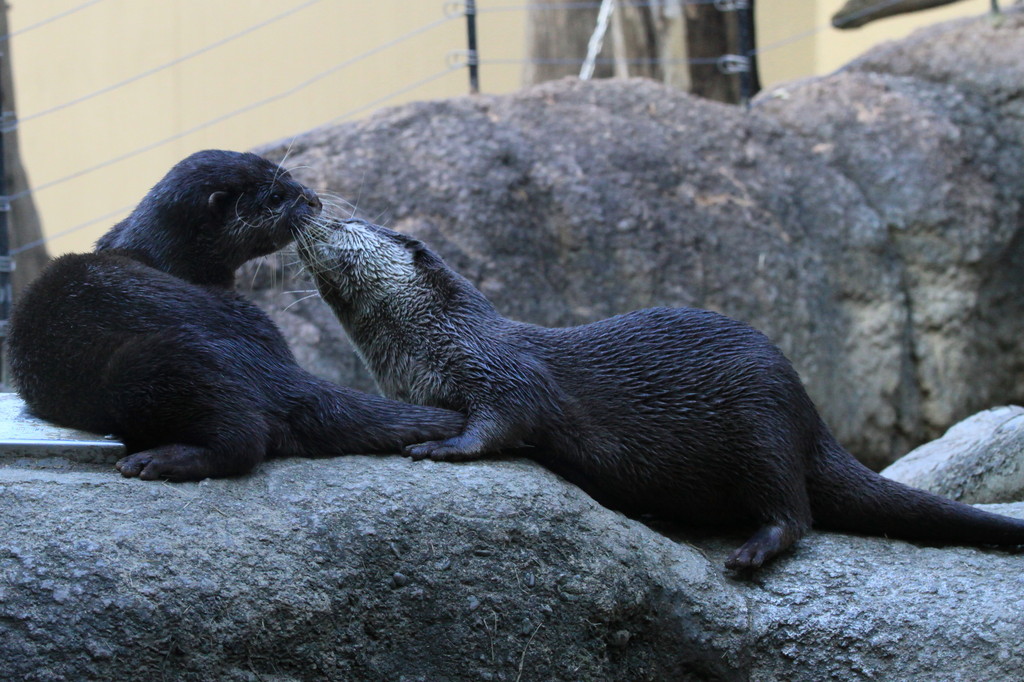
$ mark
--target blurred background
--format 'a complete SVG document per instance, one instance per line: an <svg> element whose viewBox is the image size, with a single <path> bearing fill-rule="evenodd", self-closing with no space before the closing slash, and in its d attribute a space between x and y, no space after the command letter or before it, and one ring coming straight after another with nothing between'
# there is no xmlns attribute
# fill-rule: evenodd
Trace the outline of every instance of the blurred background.
<svg viewBox="0 0 1024 682"><path fill-rule="evenodd" d="M12 253L17 260L90 249L95 239L126 213L174 163L195 150L214 147L243 150L293 136L315 127L366 116L379 108L409 101L468 94L466 3L428 0L146 0L16 0L7 5L5 67L11 69L4 90L5 140L17 150L27 175L4 193L35 204L43 233L33 239L15 237ZM489 94L508 93L532 82L579 72L602 3L483 0L475 3L480 91ZM762 87L831 72L878 42L906 35L917 27L962 15L988 12L990 0L967 0L841 32L829 24L842 0L762 0L756 7L756 54ZM671 44L647 61L613 54L616 27L620 49L623 25L611 23L594 75L659 75L671 82L685 56L673 60ZM671 11L721 9L723 2L620 2L620 16L647 30L647 40L662 40L653 33L673 30ZM30 219L29 211L16 205L13 221ZM16 122L6 113L16 108Z"/></svg>

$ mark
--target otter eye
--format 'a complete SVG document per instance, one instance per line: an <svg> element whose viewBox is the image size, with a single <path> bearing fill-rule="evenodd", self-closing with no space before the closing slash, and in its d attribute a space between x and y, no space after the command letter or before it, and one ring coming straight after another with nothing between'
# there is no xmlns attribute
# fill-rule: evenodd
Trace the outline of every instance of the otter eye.
<svg viewBox="0 0 1024 682"><path fill-rule="evenodd" d="M280 204L284 199L284 195L279 192L274 192L270 197L270 201L275 204Z"/></svg>

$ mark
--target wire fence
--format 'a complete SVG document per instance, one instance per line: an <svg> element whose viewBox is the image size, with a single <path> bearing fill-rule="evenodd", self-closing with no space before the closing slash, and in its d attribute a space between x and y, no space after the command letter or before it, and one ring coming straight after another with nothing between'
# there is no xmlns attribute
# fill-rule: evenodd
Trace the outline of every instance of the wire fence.
<svg viewBox="0 0 1024 682"><path fill-rule="evenodd" d="M621 8L664 9L667 0L606 0L505 4L491 4L470 0L438 4L436 19L331 65L277 92L270 92L248 103L119 154L97 159L61 176L44 181L9 195L0 187L0 208L27 196L48 194L69 182L145 154L170 143L289 98L328 79L366 64L372 57L396 50L413 39L457 22L466 22L466 44L444 44L433 57L440 67L428 76L404 82L400 75L395 77L395 86L385 94L351 107L315 127L329 126L359 116L464 69L468 74L468 91L486 90L488 67L557 64L592 70L594 65L611 64L613 59L598 56L600 50L591 49L591 53L560 57L503 56L491 54L477 27L491 28L514 14L521 21L527 13L548 11L605 10L602 20L607 25L607 8L613 4ZM302 18L302 14L324 0L304 0L269 17L174 58L84 94L55 103L15 119L5 111L0 123L3 134L36 123L60 112L131 87L160 73L180 69L188 62L200 61L228 44L261 31L272 41L273 31L285 18ZM768 45L757 45L751 33L750 43L713 57L681 59L629 58L620 61L630 65L713 65L726 74L737 75L751 71L750 61L800 40L807 40L832 27L824 23ZM70 22L106 0L89 0L32 24L17 29L0 38L17 55L17 38L30 32L47 30L58 22ZM10 250L11 258L130 211L131 205L109 211ZM675 5L710 5L727 14L753 10L752 0L669 0ZM449 86L453 95L465 90L452 79ZM48 65L39 65L38 76L44 78ZM5 255L0 253L0 271ZM310 26L311 33L322 27ZM31 167L31 157L24 161Z"/></svg>

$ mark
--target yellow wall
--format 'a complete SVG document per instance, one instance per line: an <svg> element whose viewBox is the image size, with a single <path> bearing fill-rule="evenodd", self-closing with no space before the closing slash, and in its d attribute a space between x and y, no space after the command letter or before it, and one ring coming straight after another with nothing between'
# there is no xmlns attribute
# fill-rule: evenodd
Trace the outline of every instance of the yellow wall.
<svg viewBox="0 0 1024 682"><path fill-rule="evenodd" d="M57 182L34 193L46 234L51 236L121 208L132 206L177 160L196 150L212 147L244 149L289 136L339 118L360 118L379 107L411 100L455 96L468 92L465 68L445 73L447 52L465 48L465 23L458 17L444 22L444 2L435 0L103 0L84 7L82 0L11 0L9 14L12 53L23 158L34 188ZM967 0L943 9L882 21L848 33L824 28L841 0L760 0L758 23L762 76L766 85L803 76L829 72L877 41L905 35L911 28L956 15L984 13L989 0ZM525 40L525 11L497 11L529 0L478 0L482 59L522 59ZM32 118L35 114L138 75L307 3L296 13L179 64L61 110ZM119 216L112 216L48 244L51 253L86 250ZM518 88L522 65L483 65L481 75L484 92L506 93ZM239 109L281 94L337 64L339 70L311 85L220 122L206 124ZM342 64L432 23L441 24L348 66ZM61 178L152 145L150 149L68 181ZM434 75L439 78L400 95L395 92ZM77 7L83 8L35 28L28 27ZM168 143L156 143L202 126Z"/></svg>
<svg viewBox="0 0 1024 682"><path fill-rule="evenodd" d="M818 73L829 73L865 51L869 46L885 41L905 37L920 27L953 19L959 17L980 15L990 11L991 0L962 0L950 5L910 14L896 16L876 21L858 29L843 31L832 30L820 35L815 44ZM843 2L823 2L818 5L818 22L826 25L832 13L842 6ZM1011 4L1006 0L1002 0L1003 5Z"/></svg>

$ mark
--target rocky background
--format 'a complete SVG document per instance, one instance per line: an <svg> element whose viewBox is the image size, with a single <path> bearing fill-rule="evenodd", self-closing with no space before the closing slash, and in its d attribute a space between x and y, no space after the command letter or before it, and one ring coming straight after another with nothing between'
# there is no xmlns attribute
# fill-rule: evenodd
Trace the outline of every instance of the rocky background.
<svg viewBox="0 0 1024 682"><path fill-rule="evenodd" d="M656 305L711 307L764 330L791 357L819 408L844 445L866 462L879 468L968 415L996 404L1024 401L1024 275L1024 15L1012 10L995 20L989 17L938 26L876 50L832 76L779 87L760 96L751 111L710 102L644 80L558 81L508 96L481 96L412 104L268 147L261 152L286 163L303 182L356 204L356 214L422 238L483 291L505 316L546 325L571 325ZM240 277L287 332L305 366L333 380L372 391L372 385L324 304L295 291L308 289L286 255Z"/></svg>

